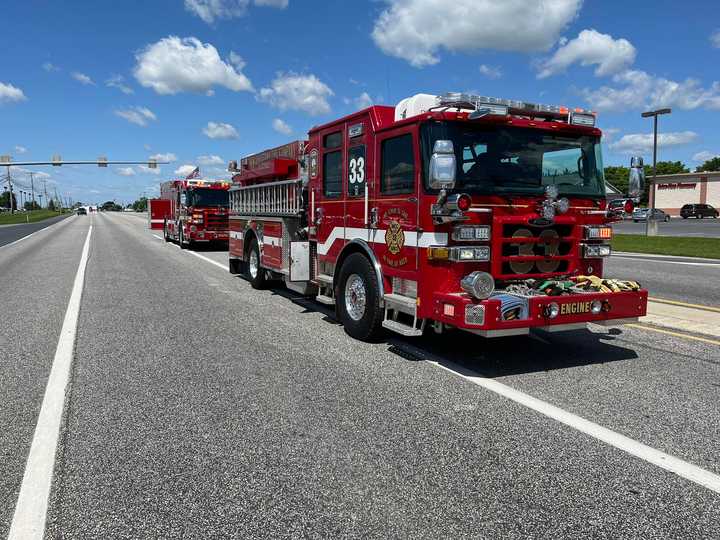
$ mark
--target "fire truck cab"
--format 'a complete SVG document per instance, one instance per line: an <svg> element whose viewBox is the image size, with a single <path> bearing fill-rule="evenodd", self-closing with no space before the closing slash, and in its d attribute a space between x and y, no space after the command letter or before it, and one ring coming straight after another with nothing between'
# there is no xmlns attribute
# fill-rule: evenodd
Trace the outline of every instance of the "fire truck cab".
<svg viewBox="0 0 720 540"><path fill-rule="evenodd" d="M231 183L218 181L202 180L171 180L161 184L160 191L160 198L169 201L169 210L163 224L164 237L166 241L175 241L184 249L196 243L216 241L228 242L228 191Z"/></svg>
<svg viewBox="0 0 720 540"><path fill-rule="evenodd" d="M602 281L603 261L610 254L613 214L608 212L600 146L601 134L590 111L462 94L438 96L420 94L401 101L397 107L374 106L310 130L308 138L231 163L230 170L236 173L231 191L230 272L245 271L253 286L262 287L268 277L281 277L289 288L314 296L322 303L333 305L348 334L359 339L374 339L383 328L408 336L420 336L429 324L437 333L455 327L486 337L526 334L532 329L555 331L582 328L588 323L629 322L645 314L648 293L633 282Z"/></svg>

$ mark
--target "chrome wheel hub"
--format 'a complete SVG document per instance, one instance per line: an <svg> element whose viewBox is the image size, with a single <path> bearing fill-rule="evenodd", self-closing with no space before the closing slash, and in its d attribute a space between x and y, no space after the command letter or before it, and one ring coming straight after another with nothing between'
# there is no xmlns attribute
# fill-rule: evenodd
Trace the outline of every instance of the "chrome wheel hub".
<svg viewBox="0 0 720 540"><path fill-rule="evenodd" d="M249 257L249 270L250 274L253 279L257 277L259 269L259 262L256 250L252 250Z"/></svg>
<svg viewBox="0 0 720 540"><path fill-rule="evenodd" d="M345 286L345 302L346 310L351 319L355 321L361 320L365 313L367 298L366 288L363 280L358 274L352 274L348 279Z"/></svg>

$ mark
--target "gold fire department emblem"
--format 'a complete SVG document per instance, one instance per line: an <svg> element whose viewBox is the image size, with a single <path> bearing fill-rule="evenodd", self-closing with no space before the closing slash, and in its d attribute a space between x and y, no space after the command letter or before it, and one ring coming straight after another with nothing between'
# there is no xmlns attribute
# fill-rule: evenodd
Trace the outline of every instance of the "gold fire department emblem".
<svg viewBox="0 0 720 540"><path fill-rule="evenodd" d="M401 251L404 245L405 239L404 233L398 221L392 219L389 224L385 237L387 248L389 253L396 255Z"/></svg>

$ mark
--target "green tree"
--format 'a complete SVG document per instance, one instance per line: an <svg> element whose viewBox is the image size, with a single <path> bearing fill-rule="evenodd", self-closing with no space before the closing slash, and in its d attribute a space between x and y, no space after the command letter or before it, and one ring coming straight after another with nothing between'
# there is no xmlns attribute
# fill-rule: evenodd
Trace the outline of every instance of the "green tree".
<svg viewBox="0 0 720 540"><path fill-rule="evenodd" d="M700 166L695 170L698 172L707 172L720 171L720 156L711 159L707 161Z"/></svg>
<svg viewBox="0 0 720 540"><path fill-rule="evenodd" d="M10 200L10 192L6 190L0 195L0 207L9 208L11 207ZM17 210L17 199L15 193L12 193L12 200L13 201L12 208Z"/></svg>
<svg viewBox="0 0 720 540"><path fill-rule="evenodd" d="M609 166L604 169L606 183L607 182L611 184L623 193L627 193L629 181L629 168L622 166Z"/></svg>
<svg viewBox="0 0 720 540"><path fill-rule="evenodd" d="M143 212L147 211L147 198L145 197L141 197L141 198L135 201L132 206L133 208L136 212Z"/></svg>
<svg viewBox="0 0 720 540"><path fill-rule="evenodd" d="M35 201L26 201L24 205L25 210L30 211L35 210L39 210L40 208L39 204Z"/></svg>
<svg viewBox="0 0 720 540"><path fill-rule="evenodd" d="M657 175L663 175L676 174L689 173L690 171L686 165L680 161L658 161L656 167L657 171ZM653 173L652 164L645 164L645 171L646 177L651 177Z"/></svg>
<svg viewBox="0 0 720 540"><path fill-rule="evenodd" d="M55 211L56 211L56 205L54 200L52 199L51 198L48 204L48 210Z"/></svg>

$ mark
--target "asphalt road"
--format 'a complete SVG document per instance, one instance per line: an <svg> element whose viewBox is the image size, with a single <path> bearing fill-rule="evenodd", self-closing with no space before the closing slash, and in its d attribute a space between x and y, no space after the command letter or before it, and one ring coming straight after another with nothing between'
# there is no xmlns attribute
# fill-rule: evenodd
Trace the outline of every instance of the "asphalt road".
<svg viewBox="0 0 720 540"><path fill-rule="evenodd" d="M4 314L15 325L2 344L1 378L11 406L1 409L0 448L7 471L0 478L4 503L17 491L47 373L87 227L94 223L72 375L48 511L46 538L388 538L435 538L720 537L720 494L580 432L460 376L469 373L525 393L716 474L720 474L720 346L636 328L602 329L539 337L487 341L463 334L366 344L349 339L326 308L280 288L255 292L243 279L226 273L227 253L207 250L194 255L154 237L136 215L101 214L71 221L0 252L0 266L17 295ZM14 504L3 504L0 536L6 535Z"/></svg>
<svg viewBox="0 0 720 540"><path fill-rule="evenodd" d="M636 280L649 291L651 297L720 308L720 260L658 256L633 254L614 254L605 264L605 276L615 278Z"/></svg>
<svg viewBox="0 0 720 540"><path fill-rule="evenodd" d="M660 222L658 225L660 235L669 236L696 237L720 237L720 219L713 219L707 218L702 220L692 218L686 219L676 218L672 218L668 223ZM616 234L645 234L646 226L644 222L635 223L631 220L626 220L613 225Z"/></svg>
<svg viewBox="0 0 720 540"><path fill-rule="evenodd" d="M4 225L0 226L0 246L2 246L13 242L19 239L63 220L70 216L72 214L66 214L33 223L28 223L9 225Z"/></svg>

